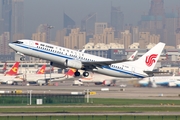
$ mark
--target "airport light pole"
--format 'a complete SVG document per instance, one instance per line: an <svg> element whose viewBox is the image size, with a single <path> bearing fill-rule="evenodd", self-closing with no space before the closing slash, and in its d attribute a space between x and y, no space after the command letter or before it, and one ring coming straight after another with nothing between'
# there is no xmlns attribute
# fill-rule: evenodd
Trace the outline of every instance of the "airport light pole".
<svg viewBox="0 0 180 120"><path fill-rule="evenodd" d="M30 106L32 102L31 103L32 99L32 90L28 91L30 92Z"/></svg>
<svg viewBox="0 0 180 120"><path fill-rule="evenodd" d="M87 103L89 103L89 89L86 90Z"/></svg>

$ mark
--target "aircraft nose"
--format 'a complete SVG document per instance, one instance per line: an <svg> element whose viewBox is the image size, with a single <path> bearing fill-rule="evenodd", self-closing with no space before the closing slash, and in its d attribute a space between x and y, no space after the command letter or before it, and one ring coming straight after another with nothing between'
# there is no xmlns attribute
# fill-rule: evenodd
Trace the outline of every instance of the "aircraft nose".
<svg viewBox="0 0 180 120"><path fill-rule="evenodd" d="M11 43L7 44L9 45L9 47L13 49L14 47L12 46L15 46Z"/></svg>
<svg viewBox="0 0 180 120"><path fill-rule="evenodd" d="M12 47L12 43L7 44L10 46L8 47Z"/></svg>

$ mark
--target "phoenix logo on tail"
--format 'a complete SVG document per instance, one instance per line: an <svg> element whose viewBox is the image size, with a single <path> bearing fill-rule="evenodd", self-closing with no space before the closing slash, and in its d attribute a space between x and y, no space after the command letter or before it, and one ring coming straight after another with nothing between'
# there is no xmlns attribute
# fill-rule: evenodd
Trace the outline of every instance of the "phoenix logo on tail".
<svg viewBox="0 0 180 120"><path fill-rule="evenodd" d="M40 69L35 73L38 74L44 74L45 72L46 65L44 65L40 68L42 69Z"/></svg>
<svg viewBox="0 0 180 120"><path fill-rule="evenodd" d="M146 65L150 67L152 64L156 62L155 59L157 56L157 54L151 54L150 56L146 56L146 61L145 59Z"/></svg>
<svg viewBox="0 0 180 120"><path fill-rule="evenodd" d="M9 71L6 72L5 75L17 75L18 70L19 66L19 62L16 62Z"/></svg>

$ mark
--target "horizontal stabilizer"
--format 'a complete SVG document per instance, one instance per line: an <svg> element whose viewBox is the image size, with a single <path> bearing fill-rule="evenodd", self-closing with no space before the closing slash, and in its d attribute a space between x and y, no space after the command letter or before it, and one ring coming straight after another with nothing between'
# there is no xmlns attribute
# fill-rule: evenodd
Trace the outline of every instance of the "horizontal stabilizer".
<svg viewBox="0 0 180 120"><path fill-rule="evenodd" d="M150 76L154 76L154 74L167 73L169 72L167 72L155 71L143 71Z"/></svg>

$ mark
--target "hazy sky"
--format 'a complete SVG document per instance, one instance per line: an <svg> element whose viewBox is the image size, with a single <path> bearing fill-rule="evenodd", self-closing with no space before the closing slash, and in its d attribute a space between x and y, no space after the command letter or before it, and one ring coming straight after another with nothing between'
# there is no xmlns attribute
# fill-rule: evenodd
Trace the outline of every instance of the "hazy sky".
<svg viewBox="0 0 180 120"><path fill-rule="evenodd" d="M63 12L64 12L73 19L74 19L77 25L80 26L80 21L86 16L90 13L96 12L97 14L97 21L100 22L110 22L110 17L111 1L113 6L121 6L121 10L123 11L125 19L125 23L133 23L135 26L140 19L140 16L145 13L148 13L150 6L150 4L151 0L24 0L24 13L25 29L24 27L26 38L31 38L31 34L35 32L36 28L41 24L48 24L54 26L54 27L51 32L54 37L56 31L62 29L63 25ZM165 5L164 6L166 10L167 11L171 11L173 7L176 8L178 7L176 6L180 6L180 0L164 0Z"/></svg>

